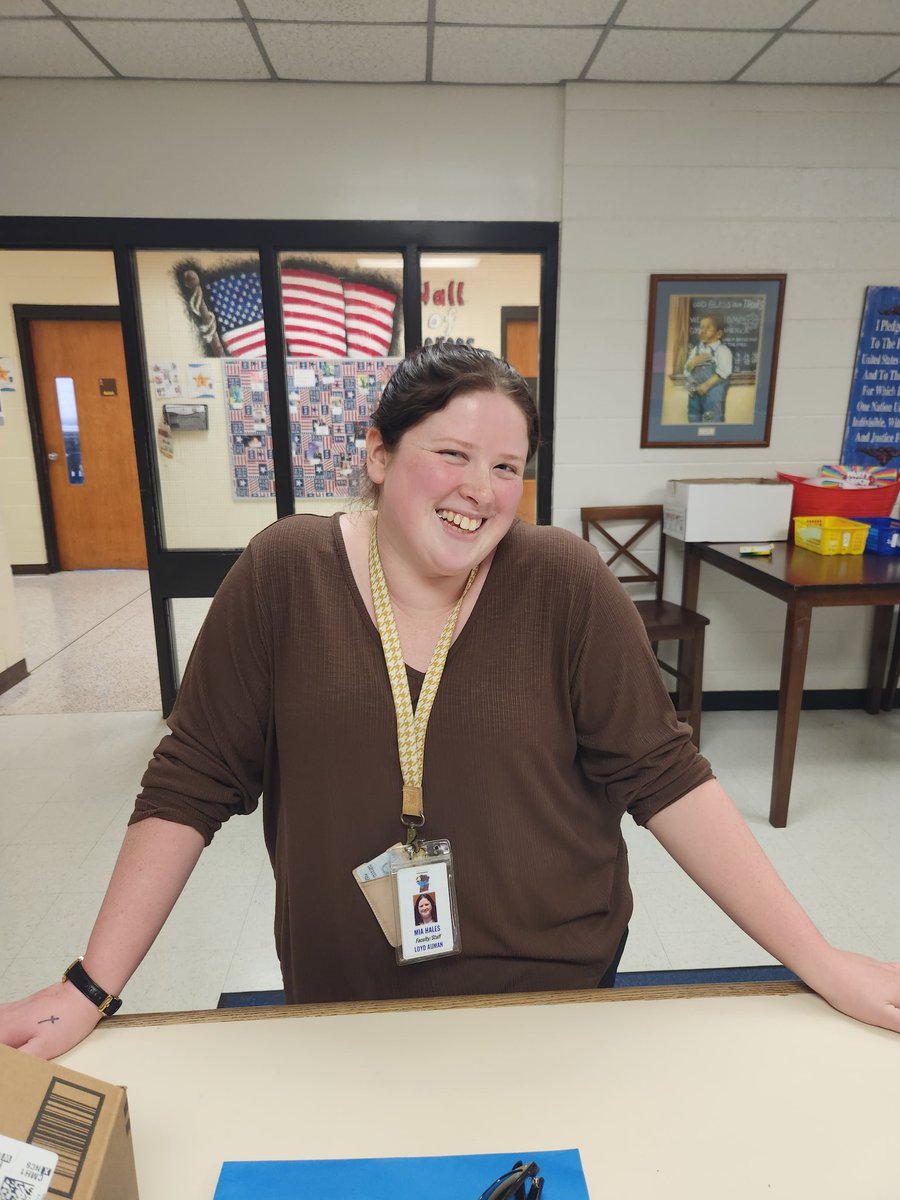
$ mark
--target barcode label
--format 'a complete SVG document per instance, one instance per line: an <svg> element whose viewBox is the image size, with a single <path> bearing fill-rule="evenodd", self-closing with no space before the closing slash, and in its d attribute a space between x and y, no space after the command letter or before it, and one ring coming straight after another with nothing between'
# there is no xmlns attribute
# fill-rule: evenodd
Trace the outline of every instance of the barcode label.
<svg viewBox="0 0 900 1200"><path fill-rule="evenodd" d="M103 1093L54 1076L44 1097L27 1140L32 1144L55 1152L59 1157L49 1193L63 1197L73 1197L77 1184L104 1101Z"/></svg>
<svg viewBox="0 0 900 1200"><path fill-rule="evenodd" d="M50 1185L58 1155L48 1150L36 1147L0 1134L0 1200L43 1200Z"/></svg>

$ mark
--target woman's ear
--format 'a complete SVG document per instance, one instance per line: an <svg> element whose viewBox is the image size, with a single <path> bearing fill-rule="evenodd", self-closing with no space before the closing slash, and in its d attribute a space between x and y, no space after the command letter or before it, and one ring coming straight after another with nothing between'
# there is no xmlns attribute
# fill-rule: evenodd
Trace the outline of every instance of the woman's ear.
<svg viewBox="0 0 900 1200"><path fill-rule="evenodd" d="M370 481L378 487L383 483L389 456L389 452L378 429L370 424L366 434L366 469Z"/></svg>

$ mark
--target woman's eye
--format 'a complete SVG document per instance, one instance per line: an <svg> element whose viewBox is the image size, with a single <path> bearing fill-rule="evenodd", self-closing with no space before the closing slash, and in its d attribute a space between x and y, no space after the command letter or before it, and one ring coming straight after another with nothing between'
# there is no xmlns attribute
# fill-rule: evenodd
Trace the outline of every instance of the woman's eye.
<svg viewBox="0 0 900 1200"><path fill-rule="evenodd" d="M514 475L518 473L516 466L512 464L500 463L497 468L506 473L514 474Z"/></svg>
<svg viewBox="0 0 900 1200"><path fill-rule="evenodd" d="M437 452L443 455L448 456L460 458L464 458L463 452L456 450L447 449Z"/></svg>

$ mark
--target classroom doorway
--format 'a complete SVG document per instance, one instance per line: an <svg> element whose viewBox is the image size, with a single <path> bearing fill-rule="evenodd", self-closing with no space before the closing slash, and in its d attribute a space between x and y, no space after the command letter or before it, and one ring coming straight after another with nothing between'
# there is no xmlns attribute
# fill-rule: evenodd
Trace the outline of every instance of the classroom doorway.
<svg viewBox="0 0 900 1200"><path fill-rule="evenodd" d="M78 309L53 308L45 315L40 309L23 309L16 312L42 506L50 570L147 568L147 562L134 439L121 328L116 310Z"/></svg>

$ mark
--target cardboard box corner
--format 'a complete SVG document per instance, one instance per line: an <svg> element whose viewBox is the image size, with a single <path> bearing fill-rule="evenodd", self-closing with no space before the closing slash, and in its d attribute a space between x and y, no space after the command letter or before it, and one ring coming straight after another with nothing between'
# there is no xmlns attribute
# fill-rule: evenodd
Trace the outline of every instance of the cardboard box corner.
<svg viewBox="0 0 900 1200"><path fill-rule="evenodd" d="M48 1195L66 1200L139 1200L126 1090L123 1086L102 1081L11 1048L0 1045L0 1133L54 1151L60 1156Z"/></svg>

